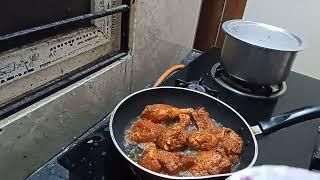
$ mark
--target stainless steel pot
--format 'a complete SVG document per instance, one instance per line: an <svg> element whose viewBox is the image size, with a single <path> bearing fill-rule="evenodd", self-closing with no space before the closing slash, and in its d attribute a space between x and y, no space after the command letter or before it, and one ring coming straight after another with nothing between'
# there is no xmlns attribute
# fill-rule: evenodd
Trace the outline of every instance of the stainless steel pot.
<svg viewBox="0 0 320 180"><path fill-rule="evenodd" d="M221 64L226 71L231 75L236 78L253 84L272 85L278 84L286 80L298 51L303 50L304 46L301 38L296 35L285 30L277 27L261 23L239 20L231 20L224 23L222 27L226 35L222 50L221 59Z"/></svg>

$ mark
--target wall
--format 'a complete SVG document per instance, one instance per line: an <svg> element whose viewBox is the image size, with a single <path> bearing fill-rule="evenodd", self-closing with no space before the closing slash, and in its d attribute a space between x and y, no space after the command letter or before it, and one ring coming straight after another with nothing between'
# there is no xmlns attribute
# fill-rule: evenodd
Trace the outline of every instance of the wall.
<svg viewBox="0 0 320 180"><path fill-rule="evenodd" d="M203 0L200 15L196 36L194 44L194 48L202 51L206 51L212 47L222 47L225 35L221 27L224 22L231 19L242 19L247 0Z"/></svg>
<svg viewBox="0 0 320 180"><path fill-rule="evenodd" d="M154 0L142 1L144 0L136 1L135 6L137 7L135 16L134 39L132 51L134 64L133 67L133 77L134 83L131 85L134 91L145 87L146 83L149 83L159 76L169 67L177 63L189 52L191 51L196 30L199 13L201 5L201 0L186 1L182 0ZM148 69L148 74L140 73Z"/></svg>
<svg viewBox="0 0 320 180"><path fill-rule="evenodd" d="M320 0L310 0L306 1L296 0L252 0L248 0L243 19L263 22L284 28L290 31L295 32L301 36L306 41L307 45L307 49L299 53L293 66L293 70L300 73L320 79L320 52L319 54L320 46L320 32L319 34L320 27L319 14Z"/></svg>

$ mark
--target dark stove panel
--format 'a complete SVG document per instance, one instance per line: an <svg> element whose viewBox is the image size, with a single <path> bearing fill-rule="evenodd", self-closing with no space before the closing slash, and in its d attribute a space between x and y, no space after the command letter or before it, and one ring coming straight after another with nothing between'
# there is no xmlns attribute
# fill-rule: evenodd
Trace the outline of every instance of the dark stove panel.
<svg viewBox="0 0 320 180"><path fill-rule="evenodd" d="M110 135L108 126L104 125L95 131L90 134L84 139L71 148L63 154L58 157L58 163L64 167L69 170L69 180L94 180L129 179L136 179L128 163L120 154L114 146Z"/></svg>

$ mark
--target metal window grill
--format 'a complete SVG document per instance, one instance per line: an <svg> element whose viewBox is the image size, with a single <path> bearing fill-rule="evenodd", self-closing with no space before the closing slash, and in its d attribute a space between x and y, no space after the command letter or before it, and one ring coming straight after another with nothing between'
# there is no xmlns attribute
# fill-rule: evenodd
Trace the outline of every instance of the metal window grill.
<svg viewBox="0 0 320 180"><path fill-rule="evenodd" d="M91 23L90 21L100 18L113 15L117 13L121 13L121 27L120 46L118 50L99 59L80 68L57 80L51 81L40 88L30 92L28 92L21 97L7 104L0 106L0 120L1 120L22 109L48 96L85 77L105 67L118 60L118 59L127 55L128 50L129 28L129 18L130 0L122 0L122 5L117 6L109 9L97 12L94 12L87 14L47 24L0 36L0 51L8 50L4 48L11 48L17 44L11 42L19 42L23 39L27 39L31 36L40 35L49 31L53 31L68 26L81 27ZM62 46L72 42L72 40L69 42L64 42L59 45ZM85 38L91 34L84 34L82 38ZM49 50L54 50L54 46ZM32 69L27 70L32 72ZM79 40L77 38L73 41Z"/></svg>

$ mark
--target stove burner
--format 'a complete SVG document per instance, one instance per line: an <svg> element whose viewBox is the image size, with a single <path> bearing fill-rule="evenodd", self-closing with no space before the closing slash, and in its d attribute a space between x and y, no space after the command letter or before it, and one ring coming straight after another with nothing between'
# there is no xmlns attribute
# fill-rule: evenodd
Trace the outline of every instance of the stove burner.
<svg viewBox="0 0 320 180"><path fill-rule="evenodd" d="M180 79L176 79L175 84L175 86L180 87L182 87L194 90L201 92L206 93L212 96L217 97L217 91L210 88L203 84L203 78L198 79L200 80L189 81L189 82Z"/></svg>
<svg viewBox="0 0 320 180"><path fill-rule="evenodd" d="M250 84L246 82L233 77L223 70L223 69L220 64L221 63L217 63L212 67L211 74L215 81L225 88L230 90L238 94L250 97L264 99L269 99L276 98L284 94L287 88L287 86L285 82L275 85L264 85Z"/></svg>

